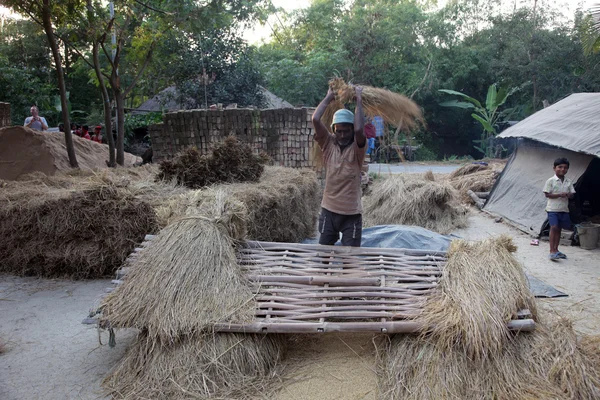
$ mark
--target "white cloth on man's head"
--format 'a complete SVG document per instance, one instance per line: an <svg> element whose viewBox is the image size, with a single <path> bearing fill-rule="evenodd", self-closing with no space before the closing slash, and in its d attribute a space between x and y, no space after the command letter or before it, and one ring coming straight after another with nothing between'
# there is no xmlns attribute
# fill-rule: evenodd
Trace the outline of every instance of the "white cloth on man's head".
<svg viewBox="0 0 600 400"><path fill-rule="evenodd" d="M42 122L47 128L48 126L48 125L44 117L38 117L41 119L41 123L40 121L34 121L29 127L36 130L42 131L43 127ZM24 126L27 126L33 118L32 116L25 118Z"/></svg>

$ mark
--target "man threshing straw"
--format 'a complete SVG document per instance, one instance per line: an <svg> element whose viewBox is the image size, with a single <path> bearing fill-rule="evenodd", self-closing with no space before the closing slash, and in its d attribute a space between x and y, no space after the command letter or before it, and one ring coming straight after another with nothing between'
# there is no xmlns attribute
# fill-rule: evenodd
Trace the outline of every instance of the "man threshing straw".
<svg viewBox="0 0 600 400"><path fill-rule="evenodd" d="M335 98L335 93L330 87L325 98L319 104L312 117L312 122L315 129L315 139L322 151L324 164L326 169L326 179L318 228L320 233L319 244L326 245L334 245L342 233L341 245L360 247L362 234L361 170L367 148L363 125L364 121L362 99L362 87L356 86L355 90L356 106L354 115L350 110L342 109L335 112L331 126L332 134L321 120L328 106Z"/></svg>

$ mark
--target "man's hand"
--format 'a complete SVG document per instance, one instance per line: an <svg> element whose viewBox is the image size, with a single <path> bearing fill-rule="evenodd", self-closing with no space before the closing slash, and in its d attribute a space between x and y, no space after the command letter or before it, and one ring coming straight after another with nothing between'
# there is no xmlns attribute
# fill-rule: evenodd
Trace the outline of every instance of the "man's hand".
<svg viewBox="0 0 600 400"><path fill-rule="evenodd" d="M325 99L326 99L330 102L334 100L336 95L336 94L331 87L329 87Z"/></svg>
<svg viewBox="0 0 600 400"><path fill-rule="evenodd" d="M362 100L362 96L363 88L362 86L354 86L355 92L355 97L358 101L358 99Z"/></svg>

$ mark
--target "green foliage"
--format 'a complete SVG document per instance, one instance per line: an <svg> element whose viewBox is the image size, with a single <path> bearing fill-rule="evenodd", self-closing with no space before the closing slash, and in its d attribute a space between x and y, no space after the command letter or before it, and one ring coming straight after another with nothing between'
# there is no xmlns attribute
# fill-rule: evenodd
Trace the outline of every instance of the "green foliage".
<svg viewBox="0 0 600 400"><path fill-rule="evenodd" d="M125 126L125 139L127 143L131 143L134 137L134 131L141 128L147 128L148 126L162 122L162 112L149 112L151 113L137 114L126 114L124 122Z"/></svg>
<svg viewBox="0 0 600 400"><path fill-rule="evenodd" d="M438 91L448 94L459 96L466 100L466 102L454 101L445 102L441 103L442 106L466 109L471 109L475 112L471 114L473 119L480 123L483 128L483 132L479 140L474 140L476 149L481 152L484 157L493 157L493 146L492 139L497 135L496 126L503 114L497 110L507 101L507 99L520 88L513 88L509 89L502 87L498 90L495 83L489 86L484 107L478 100L463 93L452 90L444 89Z"/></svg>
<svg viewBox="0 0 600 400"><path fill-rule="evenodd" d="M431 150L424 146L420 146L420 147L416 149L414 154L415 156L415 161L432 161L437 160L437 156L435 152Z"/></svg>

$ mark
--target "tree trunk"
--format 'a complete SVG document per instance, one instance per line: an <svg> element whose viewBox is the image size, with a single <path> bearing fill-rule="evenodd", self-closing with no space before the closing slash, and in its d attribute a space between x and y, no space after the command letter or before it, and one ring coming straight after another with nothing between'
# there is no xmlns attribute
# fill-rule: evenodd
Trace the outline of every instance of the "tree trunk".
<svg viewBox="0 0 600 400"><path fill-rule="evenodd" d="M111 75L111 85L117 109L117 131L116 154L116 163L122 166L124 165L124 103L123 94L120 85L120 78L118 75L117 68L113 68Z"/></svg>
<svg viewBox="0 0 600 400"><path fill-rule="evenodd" d="M98 44L97 40L94 40L92 50L94 70L98 79L101 90L103 101L105 131L109 148L109 157L108 166L112 168L116 167L115 148L115 142L112 133L112 127L111 114L110 99L100 67L99 52Z"/></svg>
<svg viewBox="0 0 600 400"><path fill-rule="evenodd" d="M50 46L52 51L57 73L58 83L61 102L62 114L62 118L64 126L64 133L69 162L72 168L78 168L77 158L74 149L72 136L70 130L69 112L68 107L67 96L61 58L55 38L51 22L51 16L49 4L49 0L43 0L42 13L43 26Z"/></svg>

